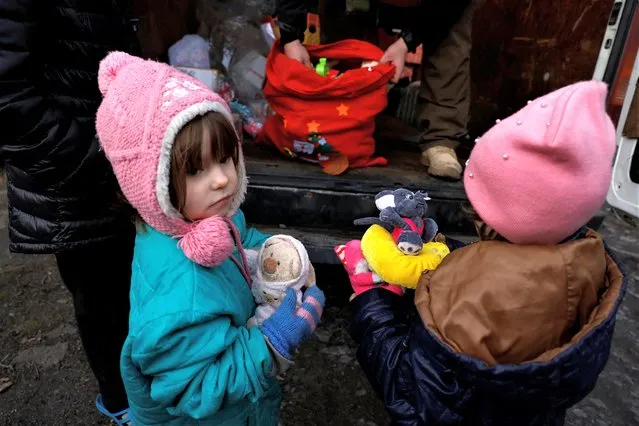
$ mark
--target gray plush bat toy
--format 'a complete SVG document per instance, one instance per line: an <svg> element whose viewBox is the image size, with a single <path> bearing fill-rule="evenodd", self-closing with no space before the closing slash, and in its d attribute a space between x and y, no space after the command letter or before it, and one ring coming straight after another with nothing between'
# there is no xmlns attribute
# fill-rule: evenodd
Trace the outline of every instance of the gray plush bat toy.
<svg viewBox="0 0 639 426"><path fill-rule="evenodd" d="M400 250L406 255L416 255L420 253L424 242L430 242L436 236L438 229L436 222L430 218L426 218L428 197L427 193L419 191L415 193L403 188L393 190L385 190L377 194L375 198L375 203L380 212L379 217L371 217L361 218L354 221L354 225L369 225L376 224L381 226L391 233Z"/></svg>

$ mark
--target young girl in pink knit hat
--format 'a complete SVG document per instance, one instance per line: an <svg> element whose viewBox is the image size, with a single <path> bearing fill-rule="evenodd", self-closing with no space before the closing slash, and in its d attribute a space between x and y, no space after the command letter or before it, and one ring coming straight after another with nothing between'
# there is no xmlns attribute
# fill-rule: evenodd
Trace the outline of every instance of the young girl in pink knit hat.
<svg viewBox="0 0 639 426"><path fill-rule="evenodd" d="M140 224L136 240L132 271L129 333L122 352L121 371L130 405L128 412L108 413L118 424L133 420L134 425L274 425L278 423L281 394L275 376L290 365L292 353L314 330L321 317L325 299L321 290L315 285L305 292L302 305L298 310L294 292L290 292L275 313L259 327L247 328L246 323L256 309L243 248L260 248L267 236L247 226L239 207L245 195L247 181L243 157L228 107L221 98L194 79L166 65L115 52L102 61L99 71L99 85L104 98L97 113L97 130L103 149L112 166L124 195L136 211Z"/></svg>
<svg viewBox="0 0 639 426"><path fill-rule="evenodd" d="M500 121L477 141L466 168L464 182L480 242L453 250L436 270L424 273L415 292L413 316L406 310L407 302L384 286L354 287L352 336L359 345L358 360L397 425L563 425L567 409L590 393L609 356L616 315L626 287L623 275L599 234L585 226L603 205L610 182L615 144L615 129L605 110L606 85L598 82L581 82L558 90L531 102L506 120Z"/></svg>

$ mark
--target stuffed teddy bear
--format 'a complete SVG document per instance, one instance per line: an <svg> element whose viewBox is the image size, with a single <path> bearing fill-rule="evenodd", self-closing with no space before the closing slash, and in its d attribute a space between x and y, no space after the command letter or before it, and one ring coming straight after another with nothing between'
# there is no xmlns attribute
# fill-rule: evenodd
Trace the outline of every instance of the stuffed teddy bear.
<svg viewBox="0 0 639 426"><path fill-rule="evenodd" d="M354 225L369 225L376 224L381 226L391 233L400 251L407 255L417 255L421 252L424 242L430 242L437 235L438 227L435 221L430 218L425 218L427 210L427 203L430 199L425 192L419 191L415 193L403 188L392 190L385 190L377 194L375 198L376 207L380 210L379 217L368 217L354 220Z"/></svg>
<svg viewBox="0 0 639 426"><path fill-rule="evenodd" d="M298 308L302 305L302 288L315 285L315 274L306 250L300 241L290 236L284 235L274 235L267 239L259 251L251 250L245 250L249 269L252 280L252 290L257 306L254 316L249 319L247 323L249 327L262 324L265 320L273 314L284 298L287 288L292 288L296 291Z"/></svg>

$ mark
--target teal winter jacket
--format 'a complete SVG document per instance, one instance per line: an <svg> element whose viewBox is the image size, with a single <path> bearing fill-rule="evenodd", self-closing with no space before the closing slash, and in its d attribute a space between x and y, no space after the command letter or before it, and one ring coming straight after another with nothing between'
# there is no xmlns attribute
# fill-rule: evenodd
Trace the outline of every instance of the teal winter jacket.
<svg viewBox="0 0 639 426"><path fill-rule="evenodd" d="M132 271L130 329L121 357L121 370L136 426L157 425L277 425L282 394L273 373L273 361L263 335L258 328L246 329L246 322L253 314L256 306L250 288L237 265L230 258L214 268L202 267L189 260L177 246L177 240L148 227L136 237ZM232 219L239 232L244 248L259 248L267 237L253 228L247 230L243 213L239 211ZM241 260L236 248L234 256Z"/></svg>

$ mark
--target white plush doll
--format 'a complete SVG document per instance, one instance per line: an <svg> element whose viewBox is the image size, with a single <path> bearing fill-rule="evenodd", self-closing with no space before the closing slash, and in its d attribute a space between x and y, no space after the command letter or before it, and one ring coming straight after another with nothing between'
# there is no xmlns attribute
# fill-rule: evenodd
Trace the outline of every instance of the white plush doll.
<svg viewBox="0 0 639 426"><path fill-rule="evenodd" d="M284 235L276 235L267 239L259 252L254 250L246 250L247 260L253 283L252 290L257 306L254 316L249 319L248 326L260 325L273 314L284 298L288 287L293 288L297 295L297 306L300 307L302 303L302 288L315 285L315 274L306 250L300 241L290 236Z"/></svg>

